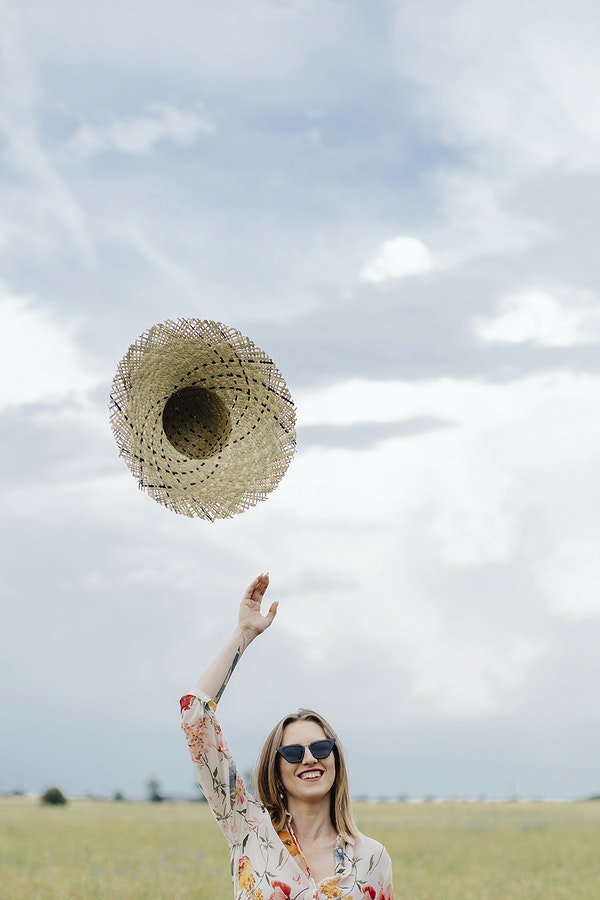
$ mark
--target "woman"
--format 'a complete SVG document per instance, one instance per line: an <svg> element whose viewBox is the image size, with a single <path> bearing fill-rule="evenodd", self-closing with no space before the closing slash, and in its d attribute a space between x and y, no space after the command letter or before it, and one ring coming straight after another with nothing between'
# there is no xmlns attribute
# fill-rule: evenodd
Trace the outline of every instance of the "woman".
<svg viewBox="0 0 600 900"><path fill-rule="evenodd" d="M259 802L251 796L238 773L215 716L216 706L243 652L252 640L272 624L278 605L274 601L265 616L261 612L261 603L269 582L268 574L259 575L248 588L241 602L237 627L229 641L194 686L192 693L181 699L182 726L188 742L196 778L230 847L235 900L320 900L326 898L354 898L362 900L393 900L391 861L383 845L359 833L352 818L346 769L342 749L332 729L319 714L304 709L281 720L268 736L259 759L256 778Z"/></svg>

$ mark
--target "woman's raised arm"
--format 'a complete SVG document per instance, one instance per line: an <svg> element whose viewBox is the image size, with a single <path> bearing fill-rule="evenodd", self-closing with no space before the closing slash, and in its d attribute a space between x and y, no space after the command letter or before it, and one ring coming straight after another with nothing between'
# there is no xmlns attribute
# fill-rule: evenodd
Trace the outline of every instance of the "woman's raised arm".
<svg viewBox="0 0 600 900"><path fill-rule="evenodd" d="M273 602L264 616L261 612L261 604L269 583L269 573L263 573L255 578L245 591L240 605L237 625L231 637L197 681L193 690L205 694L218 703L233 672L241 656L252 640L268 628L276 615L278 603Z"/></svg>

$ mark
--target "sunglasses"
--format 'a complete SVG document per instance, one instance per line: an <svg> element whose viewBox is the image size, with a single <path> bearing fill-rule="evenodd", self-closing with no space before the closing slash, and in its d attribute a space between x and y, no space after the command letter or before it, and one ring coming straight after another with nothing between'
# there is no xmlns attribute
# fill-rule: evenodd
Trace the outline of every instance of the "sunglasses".
<svg viewBox="0 0 600 900"><path fill-rule="evenodd" d="M314 758L319 760L327 758L331 753L335 743L335 739L322 739L313 742L307 746ZM281 746L277 748L277 752L288 762L294 764L302 761L306 747L299 744L291 744L289 745Z"/></svg>

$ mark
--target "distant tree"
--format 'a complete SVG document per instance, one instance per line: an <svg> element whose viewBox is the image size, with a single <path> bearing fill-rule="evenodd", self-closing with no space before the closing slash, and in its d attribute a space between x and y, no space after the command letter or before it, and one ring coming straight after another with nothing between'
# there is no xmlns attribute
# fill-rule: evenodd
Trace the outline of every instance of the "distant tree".
<svg viewBox="0 0 600 900"><path fill-rule="evenodd" d="M121 791L117 790L113 795L113 801L119 802L125 800L124 795Z"/></svg>
<svg viewBox="0 0 600 900"><path fill-rule="evenodd" d="M61 790L56 787L49 787L40 798L43 805L64 805L67 803L67 799Z"/></svg>
<svg viewBox="0 0 600 900"><path fill-rule="evenodd" d="M157 779L153 778L147 782L147 788L148 800L151 802L162 802L164 798L160 790L160 784Z"/></svg>

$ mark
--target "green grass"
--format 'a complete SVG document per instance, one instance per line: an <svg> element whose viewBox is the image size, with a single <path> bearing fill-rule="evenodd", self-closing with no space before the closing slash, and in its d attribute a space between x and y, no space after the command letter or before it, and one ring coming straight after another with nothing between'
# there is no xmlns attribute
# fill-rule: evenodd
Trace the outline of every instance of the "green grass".
<svg viewBox="0 0 600 900"><path fill-rule="evenodd" d="M383 841L391 854L394 866L395 896L421 900L464 900L471 897L480 900L592 900L600 899L600 803L514 803L498 804L444 803L440 804L359 806L357 810L360 829Z"/></svg>
<svg viewBox="0 0 600 900"><path fill-rule="evenodd" d="M0 798L0 897L15 900L188 900L232 900L227 847L204 804L161 804L72 801L65 807L42 807L38 801L24 798ZM392 855L396 897L412 900L447 900L473 898L480 900L597 900L600 896L600 803L529 803L355 804L355 814L361 830L383 841Z"/></svg>
<svg viewBox="0 0 600 900"><path fill-rule="evenodd" d="M71 801L66 807L42 807L37 800L0 799L0 897L21 900L84 900L90 898L155 900L192 900L232 900L227 847L204 804L158 804L121 802Z"/></svg>

